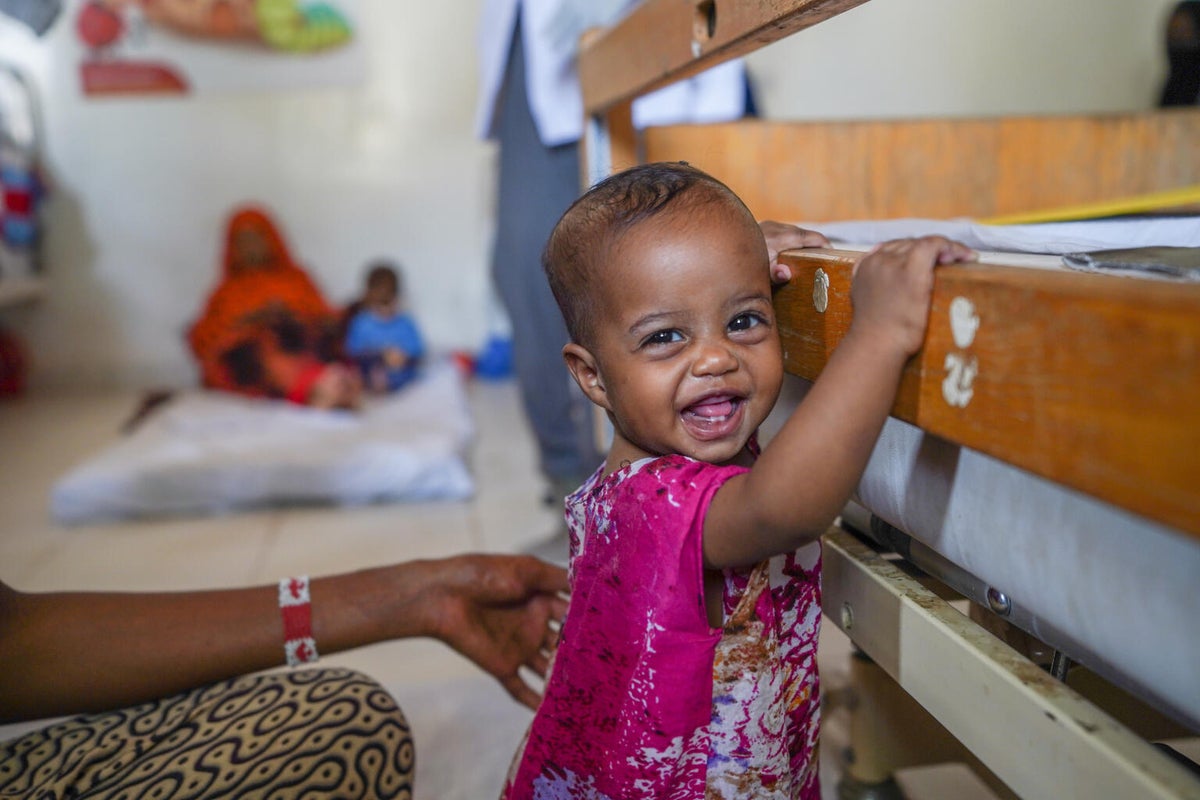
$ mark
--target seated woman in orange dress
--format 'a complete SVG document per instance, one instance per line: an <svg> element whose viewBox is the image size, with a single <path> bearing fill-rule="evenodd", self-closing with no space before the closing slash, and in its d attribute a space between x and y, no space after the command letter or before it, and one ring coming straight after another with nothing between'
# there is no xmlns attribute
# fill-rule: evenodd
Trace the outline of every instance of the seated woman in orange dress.
<svg viewBox="0 0 1200 800"><path fill-rule="evenodd" d="M223 259L223 276L187 336L191 350L199 362L202 385L255 397L278 398L323 408L350 408L358 405L362 385L355 371L340 361L339 319L307 274L293 262L284 241L270 217L260 209L247 207L236 210L229 220Z"/></svg>

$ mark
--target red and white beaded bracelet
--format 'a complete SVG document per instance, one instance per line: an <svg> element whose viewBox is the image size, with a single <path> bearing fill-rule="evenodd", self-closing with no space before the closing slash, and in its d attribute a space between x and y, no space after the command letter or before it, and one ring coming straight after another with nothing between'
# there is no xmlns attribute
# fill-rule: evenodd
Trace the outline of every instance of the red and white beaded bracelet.
<svg viewBox="0 0 1200 800"><path fill-rule="evenodd" d="M308 576L299 576L279 580L279 603L284 629L284 647L287 664L291 666L315 662L318 658L316 643L312 635L311 618L311 605Z"/></svg>

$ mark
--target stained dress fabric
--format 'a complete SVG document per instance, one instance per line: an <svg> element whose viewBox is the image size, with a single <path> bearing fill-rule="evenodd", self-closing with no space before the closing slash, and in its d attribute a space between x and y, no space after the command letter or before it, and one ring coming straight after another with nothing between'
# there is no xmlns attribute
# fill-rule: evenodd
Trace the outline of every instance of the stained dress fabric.
<svg viewBox="0 0 1200 800"><path fill-rule="evenodd" d="M606 800L621 798L818 798L817 749L819 714L816 651L820 617L820 544L762 562L751 570L724 571L724 628L709 628L705 612L702 545L703 519L713 496L726 480L745 471L744 467L721 467L678 456L641 460L604 477L600 470L566 501L572 540L571 580L572 598L544 698L514 762L504 796L510 800L564 798Z"/></svg>

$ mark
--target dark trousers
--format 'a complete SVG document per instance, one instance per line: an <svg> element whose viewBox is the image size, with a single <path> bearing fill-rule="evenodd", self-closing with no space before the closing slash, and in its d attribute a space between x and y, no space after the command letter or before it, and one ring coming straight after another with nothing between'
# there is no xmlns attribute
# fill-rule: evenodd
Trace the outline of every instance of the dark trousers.
<svg viewBox="0 0 1200 800"><path fill-rule="evenodd" d="M555 222L580 193L578 146L574 143L548 148L540 142L529 108L525 86L525 66L517 23L500 97L496 130L500 145L498 224L493 256L493 278L512 323L515 370L526 415L537 439L541 470L549 479L574 480L588 476L601 462L592 434L590 404L571 380L560 353L569 337L541 267L541 253Z"/></svg>

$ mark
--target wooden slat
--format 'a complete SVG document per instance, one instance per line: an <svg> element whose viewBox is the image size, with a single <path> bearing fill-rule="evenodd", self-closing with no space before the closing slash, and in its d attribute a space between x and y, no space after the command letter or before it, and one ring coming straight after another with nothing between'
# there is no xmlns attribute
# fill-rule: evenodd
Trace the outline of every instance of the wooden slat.
<svg viewBox="0 0 1200 800"><path fill-rule="evenodd" d="M578 62L586 114L598 114L615 105L758 48L866 2L862 0L759 0L751 4L734 0L646 0L618 25L584 45Z"/></svg>
<svg viewBox="0 0 1200 800"><path fill-rule="evenodd" d="M1130 114L1007 117L984 119L830 122L780 122L748 121L715 125L658 127L644 132L646 161L686 160L726 181L760 219L820 221L849 219L987 217L1105 201L1200 184L1200 109L1183 109Z"/></svg>
<svg viewBox="0 0 1200 800"><path fill-rule="evenodd" d="M1199 777L978 625L894 563L844 531L832 528L823 539L823 606L832 622L1015 793L1022 798L1052 798L1064 795L1089 799L1194 800L1200 798ZM913 735L897 726L891 736Z"/></svg>
<svg viewBox="0 0 1200 800"><path fill-rule="evenodd" d="M923 349L907 364L893 415L936 435L1200 538L1200 285L999 265L958 265L939 268L936 275L929 328ZM794 280L778 293L776 302L788 371L814 380L853 319L849 295L851 269L860 254L842 251L791 251L780 257L793 268ZM979 322L976 334L964 345L952 336L951 303L958 297L969 301ZM977 370L968 393L945 390L956 365L974 364ZM818 313L813 300L814 277L819 268L830 278L827 310Z"/></svg>

